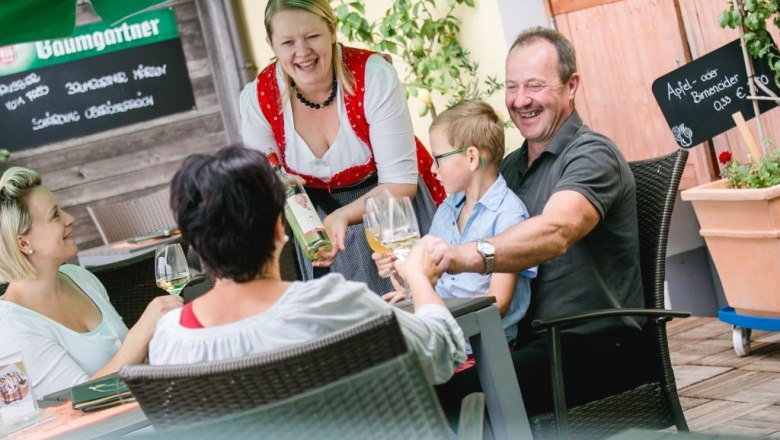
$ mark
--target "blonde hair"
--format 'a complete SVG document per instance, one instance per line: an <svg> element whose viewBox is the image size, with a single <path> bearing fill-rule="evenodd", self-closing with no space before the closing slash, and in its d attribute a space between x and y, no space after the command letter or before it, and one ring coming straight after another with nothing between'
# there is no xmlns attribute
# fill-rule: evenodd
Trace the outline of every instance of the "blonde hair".
<svg viewBox="0 0 780 440"><path fill-rule="evenodd" d="M439 114L433 121L429 130L433 131L437 127L444 127L448 142L455 148L474 146L479 150L481 155L487 164L494 164L497 169L503 160L505 149L505 135L503 123L493 108L482 100L466 100L458 103Z"/></svg>
<svg viewBox="0 0 780 440"><path fill-rule="evenodd" d="M15 280L33 278L36 274L35 270L19 248L17 242L17 236L27 234L33 221L23 200L33 189L41 185L41 176L36 171L22 167L14 166L5 171L0 179L0 282L10 282Z"/></svg>
<svg viewBox="0 0 780 440"><path fill-rule="evenodd" d="M338 20L328 0L269 0L265 9L264 20L264 24L269 41L271 41L273 32L272 25L272 18L277 12L285 10L301 10L308 12L317 16L324 20L332 35L336 35ZM335 38L332 47L332 65L337 81L346 94L354 95L355 80L351 73L344 66L339 55L338 43ZM285 84L286 84L284 97L291 97L291 79L287 73L284 73Z"/></svg>

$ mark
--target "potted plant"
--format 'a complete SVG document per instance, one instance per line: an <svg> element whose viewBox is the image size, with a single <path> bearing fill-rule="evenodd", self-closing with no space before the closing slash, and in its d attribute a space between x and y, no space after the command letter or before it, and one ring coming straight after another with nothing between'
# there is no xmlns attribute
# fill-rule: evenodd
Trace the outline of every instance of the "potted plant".
<svg viewBox="0 0 780 440"><path fill-rule="evenodd" d="M780 152L771 153L752 163L742 164L732 158L730 152L722 152L718 159L724 166L722 174L724 179L695 187L682 192L682 199L691 202L701 227L700 233L705 240L722 283L727 302L740 314L762 316L780 316L780 295L777 290L780 280L780 200Z"/></svg>

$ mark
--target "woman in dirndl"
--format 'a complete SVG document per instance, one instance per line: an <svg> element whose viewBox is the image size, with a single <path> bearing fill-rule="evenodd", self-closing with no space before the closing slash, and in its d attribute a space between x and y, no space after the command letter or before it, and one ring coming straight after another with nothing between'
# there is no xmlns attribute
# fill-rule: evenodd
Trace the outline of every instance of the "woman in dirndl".
<svg viewBox="0 0 780 440"><path fill-rule="evenodd" d="M422 235L427 232L436 207L445 197L443 189L430 171L432 160L429 153L415 137L402 85L392 65L380 54L340 45L336 39L337 24L334 12L327 0L270 0L266 6L264 25L276 60L263 69L255 80L245 87L240 96L243 141L248 148L276 151L287 172L301 177L333 243L333 250L312 263L306 259L296 243L296 251L301 277L305 280L319 277L330 271L341 273L348 280L366 282L373 292L384 293L393 290L390 281L377 275L363 229L364 199L386 190L396 197L412 196Z"/></svg>

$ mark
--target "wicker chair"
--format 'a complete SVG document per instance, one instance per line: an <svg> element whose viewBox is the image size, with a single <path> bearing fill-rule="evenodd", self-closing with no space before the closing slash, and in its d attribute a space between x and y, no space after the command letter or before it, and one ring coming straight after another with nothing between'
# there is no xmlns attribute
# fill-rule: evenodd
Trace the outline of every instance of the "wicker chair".
<svg viewBox="0 0 780 440"><path fill-rule="evenodd" d="M124 260L99 266L87 267L101 282L105 286L111 302L128 327L132 327L140 317L149 303L154 297L167 294L165 290L159 288L156 284L154 268L154 250Z"/></svg>
<svg viewBox="0 0 780 440"><path fill-rule="evenodd" d="M217 419L133 437L141 439L203 440L248 438L289 440L308 439L332 440L353 439L437 439L448 440L453 438L433 390L425 378L416 355L407 352L363 370L280 401ZM212 382L199 387L203 406L210 414L224 403L213 398L218 391L211 389ZM150 415L142 401L145 412ZM251 391L242 391L243 396Z"/></svg>
<svg viewBox="0 0 780 440"><path fill-rule="evenodd" d="M153 231L177 227L177 225L170 207L170 189L166 187L158 191L135 199L108 205L93 205L87 206L88 213L99 233L104 244L108 244L147 234ZM194 249L185 244L184 248L188 264L191 268L198 272L203 269L200 260Z"/></svg>
<svg viewBox="0 0 780 440"><path fill-rule="evenodd" d="M408 352L394 313L390 311L384 314L310 342L244 358L187 365L156 366L142 365L124 366L119 374L126 382L147 416L156 428L194 423L206 419L234 413L281 400L344 378Z"/></svg>
<svg viewBox="0 0 780 440"><path fill-rule="evenodd" d="M105 245L148 233L160 229L177 227L169 206L170 192L168 187L156 192L134 199L113 204L86 206L90 217L96 226Z"/></svg>
<svg viewBox="0 0 780 440"><path fill-rule="evenodd" d="M645 309L614 309L594 311L574 316L537 320L533 322L534 327L547 329L549 341L555 412L531 417L531 424L535 439L552 437L585 439L592 438L604 438L629 428L662 429L675 425L678 431L689 431L680 404L668 349L665 323L675 317L688 317L690 313L664 310L664 288L666 249L670 220L680 180L688 155L688 151L680 149L666 156L630 163L636 183L642 278L645 297ZM658 373L654 379L633 389L570 409L566 408L560 345L560 330L568 324L585 320L617 316L643 316L648 318L645 331L654 342L660 364L657 368Z"/></svg>

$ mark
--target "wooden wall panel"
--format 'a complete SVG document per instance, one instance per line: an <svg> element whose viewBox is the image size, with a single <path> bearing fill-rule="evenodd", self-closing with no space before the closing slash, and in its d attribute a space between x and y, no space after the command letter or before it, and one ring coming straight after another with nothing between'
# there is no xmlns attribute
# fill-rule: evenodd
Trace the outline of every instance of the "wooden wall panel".
<svg viewBox="0 0 780 440"><path fill-rule="evenodd" d="M686 63L689 57L674 2L666 0L624 0L616 2L603 2L599 5L555 16L557 28L574 43L578 56L578 67L582 79L576 102L578 110L588 125L613 139L628 160L639 160L667 153L676 149L677 145L651 91L652 82L660 76ZM693 186L697 181L696 162L690 164L684 176L683 187Z"/></svg>
<svg viewBox="0 0 780 440"><path fill-rule="evenodd" d="M613 2L619 1L621 0L550 0L550 9L554 15L557 15L576 11L602 5Z"/></svg>
<svg viewBox="0 0 780 440"><path fill-rule="evenodd" d="M641 159L673 151L676 145L649 87L656 78L684 63L685 53L676 21L667 19L675 16L674 5L667 1L625 0L578 11L556 17L558 28L573 41L577 51L582 84L578 94L577 107L587 122L595 129L611 137L619 146L629 160Z"/></svg>
<svg viewBox="0 0 780 440"><path fill-rule="evenodd" d="M86 213L86 205L112 203L137 197L154 191L168 184L183 158L192 153L206 153L215 151L227 144L219 99L216 92L214 74L207 50L195 0L182 0L174 3L174 10L196 101L196 109L132 125L14 153L12 163L33 168L42 173L45 185L52 189L61 206L76 217L77 240L81 248L101 244L97 231ZM86 5L79 5L78 24L88 23L98 19Z"/></svg>

